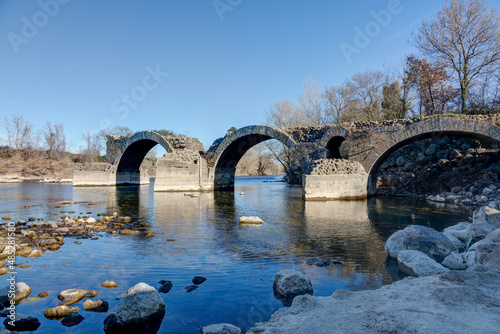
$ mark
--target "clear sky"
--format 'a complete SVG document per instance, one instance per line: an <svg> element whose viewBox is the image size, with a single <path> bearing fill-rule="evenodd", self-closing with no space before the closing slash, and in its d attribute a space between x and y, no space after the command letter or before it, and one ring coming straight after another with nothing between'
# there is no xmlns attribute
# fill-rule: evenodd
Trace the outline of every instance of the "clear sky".
<svg viewBox="0 0 500 334"><path fill-rule="evenodd" d="M441 8L443 2L436 0L328 0L299 1L233 0L161 1L103 0L0 0L0 63L2 67L0 85L0 117L20 114L42 127L46 120L61 122L74 152L81 143L82 130L97 132L100 128L123 124L136 131L165 128L199 138L205 145L209 145L233 126L239 127L263 123L265 110L273 103L286 98L297 99L304 81L311 77L322 87L338 84L356 72L400 64L405 55L416 51L407 42L411 32L423 18L428 18ZM359 30L369 34L360 38ZM500 5L500 0L492 1L492 5Z"/></svg>

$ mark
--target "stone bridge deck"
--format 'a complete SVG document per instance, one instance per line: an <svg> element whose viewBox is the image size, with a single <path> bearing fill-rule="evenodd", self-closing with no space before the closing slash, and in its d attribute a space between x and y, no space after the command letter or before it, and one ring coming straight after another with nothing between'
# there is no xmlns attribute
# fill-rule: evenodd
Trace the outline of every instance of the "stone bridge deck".
<svg viewBox="0 0 500 334"><path fill-rule="evenodd" d="M148 181L141 174L140 165L148 151L159 143L169 153L158 161L155 191L163 191L224 190L233 188L236 165L243 155L253 146L266 140L273 139L278 140L292 152L304 173L303 179L304 195L305 199L361 198L374 194L376 190L375 182L378 169L384 160L394 151L416 140L449 135L473 138L482 141L500 143L500 115L459 116L450 117L430 117L374 122L345 123L333 125L279 129L258 125L244 127L216 140L206 153L198 139L172 136L165 137L151 131L143 131L127 137L109 136L107 146L107 157L111 167L106 171L107 175L87 174L85 170L75 173L74 185L91 185L95 179L99 179L100 184L113 184L144 183ZM340 166L327 162L333 158L341 158L354 165L345 167L345 171L319 172L324 170L331 171L331 165Z"/></svg>

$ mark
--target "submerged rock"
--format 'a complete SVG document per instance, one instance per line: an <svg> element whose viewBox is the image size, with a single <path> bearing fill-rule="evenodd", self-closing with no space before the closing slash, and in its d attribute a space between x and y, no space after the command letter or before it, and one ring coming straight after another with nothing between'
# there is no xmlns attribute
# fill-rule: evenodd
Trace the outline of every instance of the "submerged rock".
<svg viewBox="0 0 500 334"><path fill-rule="evenodd" d="M174 284L170 281L162 280L159 282L162 286L157 290L161 293L167 293L172 289L173 285Z"/></svg>
<svg viewBox="0 0 500 334"><path fill-rule="evenodd" d="M405 250L417 250L427 255L438 262L442 262L446 256L457 249L450 240L444 235L431 228L417 225L411 225L402 230L395 232L387 241L384 248L390 257L397 258L400 251Z"/></svg>
<svg viewBox="0 0 500 334"><path fill-rule="evenodd" d="M71 313L62 319L61 324L67 327L72 327L77 325L82 322L85 318L81 315L77 313Z"/></svg>
<svg viewBox="0 0 500 334"><path fill-rule="evenodd" d="M139 283L127 291L127 295L120 302L116 307L111 310L104 320L104 331L107 333L126 333L136 331L145 333L150 332L154 333L158 329L165 314L165 303L158 292L155 288L144 283Z"/></svg>
<svg viewBox="0 0 500 334"><path fill-rule="evenodd" d="M186 286L185 288L188 293L193 291L199 288L198 287L197 285L189 285L191 286Z"/></svg>
<svg viewBox="0 0 500 334"><path fill-rule="evenodd" d="M36 331L41 324L37 318L22 314L15 314L15 319L13 324L12 321L8 316L3 322L6 329L14 331Z"/></svg>
<svg viewBox="0 0 500 334"><path fill-rule="evenodd" d="M273 284L273 290L274 294L277 299L281 300L284 306L290 306L293 299L297 296L307 294L313 295L313 290L311 282L308 276L304 272L297 270L291 269L283 270L279 272L274 275Z"/></svg>
<svg viewBox="0 0 500 334"><path fill-rule="evenodd" d="M206 281L207 279L207 278L200 276L195 276L192 280L193 284L198 285L199 285Z"/></svg>
<svg viewBox="0 0 500 334"><path fill-rule="evenodd" d="M240 328L235 326L231 324L223 323L219 324L216 324L207 326L200 328L200 334L243 334L243 332Z"/></svg>

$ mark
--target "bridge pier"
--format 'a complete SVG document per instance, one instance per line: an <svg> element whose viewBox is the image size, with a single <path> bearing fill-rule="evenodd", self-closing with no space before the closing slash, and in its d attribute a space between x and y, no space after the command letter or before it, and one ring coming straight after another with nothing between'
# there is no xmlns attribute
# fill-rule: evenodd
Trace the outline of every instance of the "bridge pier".
<svg viewBox="0 0 500 334"><path fill-rule="evenodd" d="M200 158L194 163L190 163L181 161L171 160L167 158L162 158L157 161L157 166L154 190L155 192L162 191L207 191L213 189L213 181L214 177L213 168L209 167L204 159Z"/></svg>

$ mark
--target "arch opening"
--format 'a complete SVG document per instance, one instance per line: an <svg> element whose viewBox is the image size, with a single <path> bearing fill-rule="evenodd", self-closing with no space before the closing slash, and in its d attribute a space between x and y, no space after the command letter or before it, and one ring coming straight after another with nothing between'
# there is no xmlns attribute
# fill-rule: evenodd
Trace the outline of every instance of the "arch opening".
<svg viewBox="0 0 500 334"><path fill-rule="evenodd" d="M150 139L143 139L132 143L132 144L127 147L121 156L117 168L116 183L121 185L140 184L149 183L149 179L155 177L155 166L156 158L158 154L157 150L167 152L164 147L155 141Z"/></svg>
<svg viewBox="0 0 500 334"><path fill-rule="evenodd" d="M345 138L341 136L335 136L328 140L326 147L327 151L327 156L325 156L329 159L339 159L341 158L340 149L341 144L345 141Z"/></svg>
<svg viewBox="0 0 500 334"><path fill-rule="evenodd" d="M368 195L374 195L378 193L389 195L399 195L404 194L417 196L432 193L451 192L453 187L457 190L459 186L469 185L482 176L478 173L488 168L494 163L498 164L498 151L500 144L498 139L481 134L457 131L435 131L421 134L405 139L389 148L377 159L370 169L368 181Z"/></svg>
<svg viewBox="0 0 500 334"><path fill-rule="evenodd" d="M279 138L275 138L270 135L260 134L249 134L238 138L231 142L224 150L217 161L215 168L214 181L214 189L217 191L234 191L234 182L236 174L236 167L244 155L254 146L267 140L276 139L282 142ZM286 144L281 143L291 151Z"/></svg>

